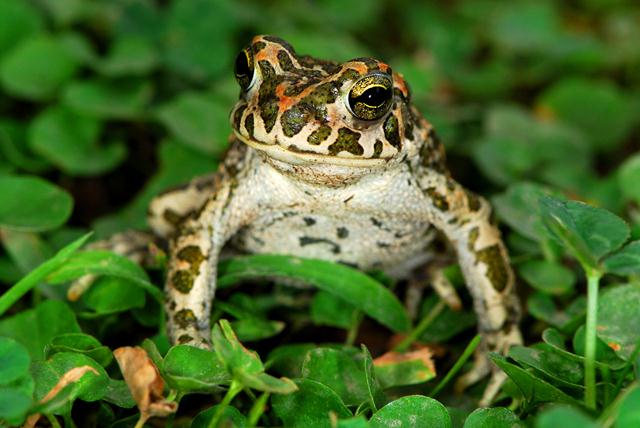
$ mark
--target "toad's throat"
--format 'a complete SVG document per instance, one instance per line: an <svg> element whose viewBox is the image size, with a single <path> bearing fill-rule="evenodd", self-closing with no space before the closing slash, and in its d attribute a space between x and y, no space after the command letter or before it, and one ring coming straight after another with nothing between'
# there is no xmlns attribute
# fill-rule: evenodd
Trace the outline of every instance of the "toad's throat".
<svg viewBox="0 0 640 428"><path fill-rule="evenodd" d="M234 135L240 140L249 146L264 153L270 157L286 163L295 164L319 164L366 168L371 168L380 167L388 164L390 159L379 158L340 157L335 155L323 154L298 149L293 145L286 148L278 144L267 144L245 136L234 130Z"/></svg>

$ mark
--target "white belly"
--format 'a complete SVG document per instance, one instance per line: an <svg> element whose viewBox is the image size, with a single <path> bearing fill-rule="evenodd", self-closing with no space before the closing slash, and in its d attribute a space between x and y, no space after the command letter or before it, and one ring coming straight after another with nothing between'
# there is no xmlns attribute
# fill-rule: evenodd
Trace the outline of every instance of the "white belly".
<svg viewBox="0 0 640 428"><path fill-rule="evenodd" d="M414 265L426 261L435 231L429 225L405 222L393 222L388 219L372 217L366 218L350 216L347 212L342 216L330 216L325 213L297 211L267 214L249 227L242 230L234 239L234 246L245 252L283 254L334 261L356 266L365 270L374 269L391 270L401 264L405 269L407 264Z"/></svg>
<svg viewBox="0 0 640 428"><path fill-rule="evenodd" d="M232 239L233 245L240 250L251 253L266 253L291 255L335 261L356 266L363 270L379 269L389 272L401 268L406 270L428 259L435 231L422 213L423 196L407 170L399 168L365 176L351 184L335 188L319 185L308 184L262 164L244 188L255 194L254 198L260 200L259 209L250 224L239 231Z"/></svg>

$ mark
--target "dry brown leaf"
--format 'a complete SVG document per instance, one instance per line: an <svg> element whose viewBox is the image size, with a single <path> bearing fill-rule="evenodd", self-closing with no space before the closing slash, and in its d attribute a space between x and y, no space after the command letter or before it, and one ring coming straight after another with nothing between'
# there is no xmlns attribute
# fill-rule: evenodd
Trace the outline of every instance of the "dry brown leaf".
<svg viewBox="0 0 640 428"><path fill-rule="evenodd" d="M547 106L543 105L537 105L534 109L534 115L538 120L547 122L554 121L557 115L554 110Z"/></svg>
<svg viewBox="0 0 640 428"><path fill-rule="evenodd" d="M374 366L381 366L414 360L421 360L425 366L429 368L429 370L435 373L435 367L432 356L431 350L427 347L423 347L416 350L405 352L400 352L390 351L373 360Z"/></svg>
<svg viewBox="0 0 640 428"><path fill-rule="evenodd" d="M92 372L97 375L100 375L93 367L87 365L73 368L64 374L57 383L39 402L40 405L52 399L64 388L70 384L78 381L82 376L88 372ZM34 428L41 415L38 413L29 416L22 428Z"/></svg>
<svg viewBox="0 0 640 428"><path fill-rule="evenodd" d="M67 299L73 302L78 301L82 296L92 285L95 281L97 277L96 275L85 275L72 282L72 283L67 292Z"/></svg>
<svg viewBox="0 0 640 428"><path fill-rule="evenodd" d="M177 410L177 403L166 400L163 396L164 382L159 373L157 368L144 349L140 347L122 347L114 350L114 355L123 375L124 379L128 386L133 398L137 404L141 414L141 421L145 421L152 416L156 416L165 417L173 413Z"/></svg>

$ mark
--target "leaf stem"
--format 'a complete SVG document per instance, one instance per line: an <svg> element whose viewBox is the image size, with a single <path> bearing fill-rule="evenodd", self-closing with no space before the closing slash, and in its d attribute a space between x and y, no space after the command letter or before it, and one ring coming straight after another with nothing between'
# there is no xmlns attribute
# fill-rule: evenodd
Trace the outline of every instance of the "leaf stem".
<svg viewBox="0 0 640 428"><path fill-rule="evenodd" d="M607 406L610 400L611 380L611 375L609 367L610 366L602 365L599 368L600 375L603 382L603 406Z"/></svg>
<svg viewBox="0 0 640 428"><path fill-rule="evenodd" d="M66 262L74 252L78 250L86 241L92 235L89 233L63 248L52 258L46 261L34 269L14 285L0 297L0 316L4 314L7 310L29 291L45 279L48 275L56 270Z"/></svg>
<svg viewBox="0 0 640 428"><path fill-rule="evenodd" d="M553 246L553 244L550 238L543 238L540 243L542 253L545 260L551 262L557 262L557 257L556 252Z"/></svg>
<svg viewBox="0 0 640 428"><path fill-rule="evenodd" d="M64 414L63 415L63 419L65 423L65 428L76 428L76 425L71 416L71 412L70 411Z"/></svg>
<svg viewBox="0 0 640 428"><path fill-rule="evenodd" d="M174 390L170 390L169 394L167 397L167 401L175 401L177 406L179 406L179 404L183 396L183 394ZM173 428L173 424L175 419L176 412L173 412L167 417L165 425L165 428Z"/></svg>
<svg viewBox="0 0 640 428"><path fill-rule="evenodd" d="M264 412L267 400L270 396L270 392L263 392L254 403L249 413L248 418L247 425L250 427L255 427L259 419Z"/></svg>
<svg viewBox="0 0 640 428"><path fill-rule="evenodd" d="M135 425L134 428L144 428L144 424L145 424L149 417L145 412L145 414L141 413L140 416Z"/></svg>
<svg viewBox="0 0 640 428"><path fill-rule="evenodd" d="M208 428L216 428L220 421L226 408L237 394L243 389L243 385L234 379L231 383L222 401L218 406L214 415L208 424Z"/></svg>
<svg viewBox="0 0 640 428"><path fill-rule="evenodd" d="M598 294L599 282L602 273L598 271L589 269L587 271L587 304L585 334L585 358L584 363L585 391L584 402L586 407L592 410L596 408L596 384L595 380L596 335L597 313Z"/></svg>
<svg viewBox="0 0 640 428"><path fill-rule="evenodd" d="M611 403L602 411L597 420L599 426L603 428L609 428L614 424L619 412L620 405L624 402L628 395L638 388L638 384L634 382L618 394L614 399L612 403Z"/></svg>
<svg viewBox="0 0 640 428"><path fill-rule="evenodd" d="M49 422L53 428L61 428L61 426L55 415L49 414L46 415L46 416Z"/></svg>
<svg viewBox="0 0 640 428"><path fill-rule="evenodd" d="M480 343L481 337L478 333L469 343L459 358L454 365L445 376L428 395L432 398L436 396L457 373L462 367L466 361L470 358L477 347Z"/></svg>
<svg viewBox="0 0 640 428"><path fill-rule="evenodd" d="M347 333L345 340L345 345L350 346L354 344L358 334L360 325L362 320L363 316L362 312L356 309L352 313L352 323Z"/></svg>
<svg viewBox="0 0 640 428"><path fill-rule="evenodd" d="M439 300L431 310L408 335L393 348L393 351L398 352L404 352L410 347L412 343L416 341L440 314L445 308L446 304L443 300Z"/></svg>

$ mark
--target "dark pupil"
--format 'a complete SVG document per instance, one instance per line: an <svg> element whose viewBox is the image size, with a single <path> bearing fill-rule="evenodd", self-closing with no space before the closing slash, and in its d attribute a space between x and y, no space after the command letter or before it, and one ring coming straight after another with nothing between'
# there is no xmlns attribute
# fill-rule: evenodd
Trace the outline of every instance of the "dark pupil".
<svg viewBox="0 0 640 428"><path fill-rule="evenodd" d="M236 57L234 70L236 75L240 78L249 76L250 72L247 56L244 51L239 53L237 57Z"/></svg>
<svg viewBox="0 0 640 428"><path fill-rule="evenodd" d="M367 105L372 107L376 107L380 106L386 102L390 97L390 89L376 86L366 90L359 98L358 101L362 102Z"/></svg>

